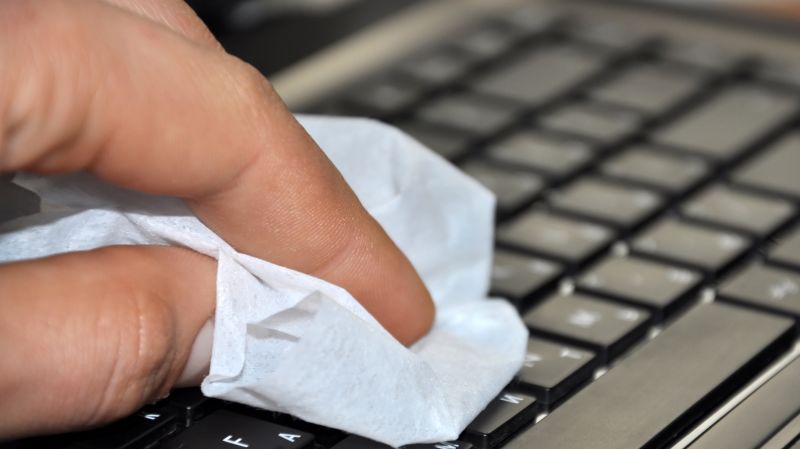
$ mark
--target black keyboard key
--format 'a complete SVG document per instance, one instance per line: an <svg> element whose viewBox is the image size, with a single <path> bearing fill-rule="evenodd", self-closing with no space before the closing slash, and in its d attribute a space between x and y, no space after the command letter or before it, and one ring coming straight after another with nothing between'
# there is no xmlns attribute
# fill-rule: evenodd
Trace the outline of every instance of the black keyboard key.
<svg viewBox="0 0 800 449"><path fill-rule="evenodd" d="M500 226L497 231L498 241L503 244L546 256L552 257L573 265L579 265L591 258L610 244L614 236L612 231L605 227L554 215L544 211L534 210L523 214L511 221Z"/></svg>
<svg viewBox="0 0 800 449"><path fill-rule="evenodd" d="M538 401L549 405L554 404L573 390L591 379L598 364L594 353L587 350L548 341L537 338L529 338L524 364L517 377L519 387L534 394Z"/></svg>
<svg viewBox="0 0 800 449"><path fill-rule="evenodd" d="M587 271L577 279L577 285L580 289L635 305L646 307L652 311L655 317L659 321L671 315L690 299L704 278L697 272L633 257L608 257Z"/></svg>
<svg viewBox="0 0 800 449"><path fill-rule="evenodd" d="M591 89L589 96L594 99L642 111L650 115L659 115L671 110L697 92L703 83L704 77L697 71L666 64L653 64L649 63L631 67L617 76Z"/></svg>
<svg viewBox="0 0 800 449"><path fill-rule="evenodd" d="M719 74L731 71L743 61L743 56L729 49L723 48L710 44L693 41L682 41L670 40L663 45L660 52L663 57L668 60L689 66L705 70L711 73Z"/></svg>
<svg viewBox="0 0 800 449"><path fill-rule="evenodd" d="M788 196L794 199L800 199L800 176L798 176L798 167L800 167L800 133L792 133L767 148L754 159L746 164L734 174L734 181L740 184Z"/></svg>
<svg viewBox="0 0 800 449"><path fill-rule="evenodd" d="M733 190L725 186L715 185L706 189L681 206L681 211L684 216L696 220L723 226L761 238L768 237L786 223L795 213L794 207L788 201Z"/></svg>
<svg viewBox="0 0 800 449"><path fill-rule="evenodd" d="M135 414L110 425L94 431L87 432L87 438L81 442L71 445L68 449L145 449L150 447L160 440L176 431L179 422L174 414L165 410L148 405Z"/></svg>
<svg viewBox="0 0 800 449"><path fill-rule="evenodd" d="M482 96L470 94L457 94L434 100L421 108L418 112L418 118L423 121L449 127L477 137L487 137L492 135L509 125L515 117L517 110L505 103L494 101Z"/></svg>
<svg viewBox="0 0 800 449"><path fill-rule="evenodd" d="M171 391L169 397L163 402L168 406L176 411L183 425L187 427L197 420L201 418L217 407L219 403L213 399L207 397L203 395L199 388L181 388Z"/></svg>
<svg viewBox="0 0 800 449"><path fill-rule="evenodd" d="M698 157L671 153L654 147L636 146L614 157L603 163L600 169L604 175L662 190L675 195L680 195L697 185L708 173L708 166Z"/></svg>
<svg viewBox="0 0 800 449"><path fill-rule="evenodd" d="M603 222L627 230L632 229L654 214L663 205L663 200L658 194L643 188L623 186L605 181L599 178L590 178L584 177L552 193L548 198L549 203L556 209Z"/></svg>
<svg viewBox="0 0 800 449"><path fill-rule="evenodd" d="M502 392L488 404L486 408L468 425L461 438L479 449L489 449L495 447L521 428L534 420L537 412L536 401L533 397L523 393L508 390Z"/></svg>
<svg viewBox="0 0 800 449"><path fill-rule="evenodd" d="M402 112L420 100L425 90L420 84L400 77L392 76L382 76L359 83L357 87L346 93L342 98L367 115L375 117L388 117Z"/></svg>
<svg viewBox="0 0 800 449"><path fill-rule="evenodd" d="M571 294L569 295L554 295L525 314L523 318L533 334L558 339L597 351L602 364L613 359L646 334L651 314L644 310L636 307L615 304L583 294Z"/></svg>
<svg viewBox="0 0 800 449"><path fill-rule="evenodd" d="M796 229L790 234L780 239L778 243L769 253L768 258L770 262L789 267L800 271L800 229Z"/></svg>
<svg viewBox="0 0 800 449"><path fill-rule="evenodd" d="M312 446L314 439L313 435L283 426L227 411L218 411L211 414L164 444L165 449L180 449L184 448L199 449L223 449L242 448L246 447L264 449L299 449Z"/></svg>
<svg viewBox="0 0 800 449"><path fill-rule="evenodd" d="M578 17L580 18L573 18L566 26L568 35L573 39L592 45L597 45L618 51L627 52L632 51L645 44L651 39L650 35L643 31L629 26L622 26L618 23L614 23L601 21L596 18Z"/></svg>
<svg viewBox="0 0 800 449"><path fill-rule="evenodd" d="M470 85L479 92L537 106L550 101L569 92L574 86L588 78L603 67L607 57L595 48L563 44L536 48L518 56L510 63L499 67L479 77Z"/></svg>
<svg viewBox="0 0 800 449"><path fill-rule="evenodd" d="M612 145L629 136L638 129L641 123L640 115L632 111L611 106L594 103L574 103L559 108L545 115L539 119L541 124L546 128L568 134L583 137L607 146Z"/></svg>
<svg viewBox="0 0 800 449"><path fill-rule="evenodd" d="M450 83L461 77L476 64L476 58L471 54L448 48L443 48L438 50L417 55L402 63L397 68L397 70L422 82L428 85L436 86Z"/></svg>
<svg viewBox="0 0 800 449"><path fill-rule="evenodd" d="M796 318L800 318L800 274L786 270L757 264L749 267L723 283L719 289L719 295L728 300L766 310L774 312L792 315Z"/></svg>
<svg viewBox="0 0 800 449"><path fill-rule="evenodd" d="M800 412L800 395L790 393L800 391L800 359L796 359L770 379L697 439L691 445L691 449L745 449L760 448L788 422Z"/></svg>
<svg viewBox="0 0 800 449"><path fill-rule="evenodd" d="M797 99L787 95L755 86L739 85L724 90L711 99L692 110L656 133L654 138L659 143L695 152L701 155L722 161L728 161L740 155L743 151L790 118L797 109Z"/></svg>
<svg viewBox="0 0 800 449"><path fill-rule="evenodd" d="M749 239L739 234L713 229L669 219L664 219L635 239L632 244L633 252L696 268L713 275L725 270L731 264L748 250L751 244Z"/></svg>
<svg viewBox="0 0 800 449"><path fill-rule="evenodd" d="M539 5L525 5L525 6L513 8L509 13L497 18L504 24L521 31L531 34L538 34L547 31L563 20L561 16L550 9L544 8Z"/></svg>
<svg viewBox="0 0 800 449"><path fill-rule="evenodd" d="M512 440L505 447L509 449L628 449L664 447L669 439L717 405L718 401L730 393L791 344L792 334L790 320L723 304L707 304L692 309L663 332L616 365L607 373L586 387L544 419Z"/></svg>
<svg viewBox="0 0 800 449"><path fill-rule="evenodd" d="M468 152L469 146L471 142L469 138L463 133L447 129L418 122L405 122L398 125L401 129L419 141L424 145L442 156L450 160L456 160L465 156Z"/></svg>
<svg viewBox="0 0 800 449"><path fill-rule="evenodd" d="M540 194L544 186L544 180L538 175L524 171L503 169L489 165L485 161L473 160L461 167L466 173L474 178L494 193L497 201L497 212L501 217L509 215L529 203Z"/></svg>
<svg viewBox="0 0 800 449"><path fill-rule="evenodd" d="M554 285L562 272L562 268L559 264L532 256L515 253L499 249L494 252L493 266L491 276L491 288L492 294L507 298L518 306L522 306L527 300L537 293Z"/></svg>
<svg viewBox="0 0 800 449"><path fill-rule="evenodd" d="M453 41L453 45L482 59L488 59L493 58L507 51L517 42L526 35L523 31L513 27L504 26L503 24L490 22L464 32L462 36Z"/></svg>
<svg viewBox="0 0 800 449"><path fill-rule="evenodd" d="M554 178L566 177L582 168L595 156L589 144L580 140L532 131L520 131L492 145L487 151L487 157L494 161L501 163L538 170Z"/></svg>

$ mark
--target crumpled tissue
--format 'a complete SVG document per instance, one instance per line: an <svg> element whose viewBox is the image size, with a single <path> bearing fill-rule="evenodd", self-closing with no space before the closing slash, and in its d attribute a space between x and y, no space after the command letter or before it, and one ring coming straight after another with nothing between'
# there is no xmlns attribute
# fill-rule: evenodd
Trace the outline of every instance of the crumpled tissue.
<svg viewBox="0 0 800 449"><path fill-rule="evenodd" d="M238 252L195 218L183 201L122 190L84 174L55 177L20 175L14 181L42 197L42 212L15 220L0 227L0 261L14 261L117 244L152 244L184 246L218 259L217 292L210 371L202 383L203 394L290 414L310 422L351 432L394 446L456 439L462 430L511 379L523 362L527 332L516 311L504 301L487 299L492 250L494 198L488 191L414 140L391 127L365 119L302 116L298 118L345 177L361 201L411 261L429 289L436 304L437 317L432 331L409 349L397 342L347 291L319 279Z"/></svg>

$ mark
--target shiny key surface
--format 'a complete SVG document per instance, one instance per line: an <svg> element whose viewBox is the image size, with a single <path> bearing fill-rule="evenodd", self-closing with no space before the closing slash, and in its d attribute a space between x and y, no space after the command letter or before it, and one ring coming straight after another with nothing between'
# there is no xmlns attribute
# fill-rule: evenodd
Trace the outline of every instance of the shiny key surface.
<svg viewBox="0 0 800 449"><path fill-rule="evenodd" d="M535 398L524 393L509 390L505 390L495 397L487 406L467 427L463 434L461 439L473 444L477 449L490 449L496 446L522 427L532 422L536 415L537 411Z"/></svg>
<svg viewBox="0 0 800 449"><path fill-rule="evenodd" d="M788 234L778 238L777 244L772 248L768 254L768 258L770 262L792 268L796 270L800 270L800 228L797 228Z"/></svg>
<svg viewBox="0 0 800 449"><path fill-rule="evenodd" d="M533 256L502 250L495 250L491 275L491 288L492 294L507 298L520 307L526 300L542 290L552 286L562 273L563 268L560 264Z"/></svg>
<svg viewBox="0 0 800 449"><path fill-rule="evenodd" d="M474 90L486 94L524 103L530 105L539 105L552 100L565 93L575 85L587 79L602 68L607 56L595 48L562 44L529 50L519 54L514 60L477 78L471 85Z"/></svg>
<svg viewBox="0 0 800 449"><path fill-rule="evenodd" d="M572 138L535 131L519 131L491 145L486 152L488 158L499 163L528 168L542 172L552 178L561 178L569 175L580 169L588 163L594 155L591 146L584 141Z"/></svg>
<svg viewBox="0 0 800 449"><path fill-rule="evenodd" d="M690 199L682 205L681 210L684 216L696 220L723 226L761 238L767 238L788 221L797 212L790 202L777 198L754 194L734 189L721 185L714 185L707 188Z"/></svg>
<svg viewBox="0 0 800 449"><path fill-rule="evenodd" d="M651 115L662 114L670 110L696 92L701 87L704 77L700 72L670 64L660 64L644 63L632 67L594 88L590 92L590 96L595 99L643 111Z"/></svg>
<svg viewBox="0 0 800 449"><path fill-rule="evenodd" d="M709 100L660 130L655 135L655 141L661 144L695 152L700 155L720 161L728 161L738 156L751 145L787 121L797 111L798 99L778 92L751 85L740 85L726 88Z"/></svg>
<svg viewBox="0 0 800 449"><path fill-rule="evenodd" d="M465 74L474 64L476 61L475 57L469 53L461 51L457 49L443 48L413 56L407 61L401 64L398 68L399 71L422 82L432 85L439 85L451 82Z"/></svg>
<svg viewBox="0 0 800 449"><path fill-rule="evenodd" d="M609 159L601 165L600 170L606 176L654 188L675 195L679 195L691 189L706 176L709 170L707 165L698 157L672 153L656 147L642 146L636 146Z"/></svg>
<svg viewBox="0 0 800 449"><path fill-rule="evenodd" d="M518 387L532 393L538 401L549 405L557 402L572 390L592 378L593 372L598 365L598 360L593 352L571 346L531 337L528 342L524 363L517 376Z"/></svg>
<svg viewBox="0 0 800 449"><path fill-rule="evenodd" d="M706 272L713 275L725 270L750 247L752 242L746 237L742 235L678 221L671 218L667 218L659 222L641 234L632 241L632 249L637 253L653 257L677 264L692 267Z"/></svg>
<svg viewBox="0 0 800 449"><path fill-rule="evenodd" d="M356 88L351 90L344 96L344 100L351 104L367 115L381 117L392 116L405 110L420 99L424 92L424 87L419 83L396 76L386 75L373 78L362 83Z"/></svg>
<svg viewBox="0 0 800 449"><path fill-rule="evenodd" d="M716 405L720 394L729 393L788 346L791 340L792 321L723 304L710 304L697 306L679 319L658 336L632 353L597 380L590 384L541 421L512 440L506 447L510 449L630 449L662 447L670 437Z"/></svg>
<svg viewBox="0 0 800 449"><path fill-rule="evenodd" d="M645 307L651 310L657 320L669 317L689 300L703 278L700 273L679 267L651 261L635 257L618 257L612 256L604 259L580 276L576 283L579 289L609 297L623 302Z"/></svg>
<svg viewBox="0 0 800 449"><path fill-rule="evenodd" d="M645 31L637 27L628 26L624 26L618 23L599 20L594 17L590 18L586 17L571 17L566 26L566 33L575 40L621 52L622 53L633 51L645 44L653 37Z"/></svg>
<svg viewBox="0 0 800 449"><path fill-rule="evenodd" d="M715 45L702 42L672 39L661 46L660 53L663 58L671 61L677 63L716 74L731 71L742 62L743 56L729 48L723 48Z"/></svg>
<svg viewBox="0 0 800 449"><path fill-rule="evenodd" d="M585 294L570 294L568 295L553 295L526 313L523 318L534 335L540 335L561 340L597 351L603 364L612 359L626 349L645 333L650 317L648 312L640 308L615 304Z"/></svg>
<svg viewBox="0 0 800 449"><path fill-rule="evenodd" d="M629 136L640 127L641 116L635 112L617 107L589 102L580 102L566 105L546 114L538 120L542 127L570 135L574 135L606 145L612 145Z"/></svg>
<svg viewBox="0 0 800 449"><path fill-rule="evenodd" d="M506 26L502 23L490 22L473 27L473 28L466 31L453 41L452 45L472 54L481 59L489 59L507 51L516 43L525 37L526 33L520 29Z"/></svg>
<svg viewBox="0 0 800 449"><path fill-rule="evenodd" d="M423 121L448 127L466 134L478 137L488 137L510 124L518 110L505 103L495 101L486 97L472 94L456 94L438 99L422 107L418 113L418 118Z"/></svg>
<svg viewBox="0 0 800 449"><path fill-rule="evenodd" d="M588 219L602 222L625 230L629 230L639 225L646 219L651 216L661 207L663 200L660 195L648 189L617 184L600 178L588 177L582 177L577 181L563 187L549 196L548 201L554 208L561 211L579 215Z"/></svg>
<svg viewBox="0 0 800 449"><path fill-rule="evenodd" d="M743 304L800 318L800 273L774 267L766 266L759 264L754 264L728 279L719 287L719 295L723 298Z"/></svg>
<svg viewBox="0 0 800 449"><path fill-rule="evenodd" d="M785 195L795 199L800 199L800 178L797 167L800 167L800 133L794 132L780 139L750 161L734 174L734 182L774 193Z"/></svg>
<svg viewBox="0 0 800 449"><path fill-rule="evenodd" d="M499 216L506 216L518 210L535 199L541 192L545 185L542 177L533 173L521 170L504 169L490 165L480 160L472 160L461 166L462 170L492 191L496 197L496 208Z"/></svg>
<svg viewBox="0 0 800 449"><path fill-rule="evenodd" d="M570 264L577 265L585 262L610 244L614 233L609 228L585 222L554 215L544 211L535 210L523 214L511 221L497 228L497 237L499 242L506 245L557 259Z"/></svg>
<svg viewBox="0 0 800 449"><path fill-rule="evenodd" d="M406 121L398 125L400 129L407 133L431 150L450 160L457 160L463 158L467 153L471 142L471 138L458 131L417 121Z"/></svg>

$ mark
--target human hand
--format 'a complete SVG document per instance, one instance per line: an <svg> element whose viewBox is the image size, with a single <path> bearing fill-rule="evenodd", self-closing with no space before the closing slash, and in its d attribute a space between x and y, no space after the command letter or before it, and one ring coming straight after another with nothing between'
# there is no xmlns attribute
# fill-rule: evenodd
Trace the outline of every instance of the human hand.
<svg viewBox="0 0 800 449"><path fill-rule="evenodd" d="M202 221L240 251L316 276L348 289L401 343L410 344L430 329L434 314L431 298L411 265L362 206L334 167L288 111L265 79L253 68L225 53L190 9L178 0L3 0L0 9L0 172L25 171L47 174L84 170L115 184L138 191L183 197ZM95 426L129 414L145 403L164 397L172 386L199 383L203 370L184 371L196 334L214 311L216 262L204 256L182 248L127 246L57 256L0 266L0 439Z"/></svg>

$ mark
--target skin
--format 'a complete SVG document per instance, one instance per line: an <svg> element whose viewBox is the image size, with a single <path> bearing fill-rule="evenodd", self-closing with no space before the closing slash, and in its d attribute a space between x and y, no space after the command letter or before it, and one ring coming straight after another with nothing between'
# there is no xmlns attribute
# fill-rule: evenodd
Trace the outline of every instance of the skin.
<svg viewBox="0 0 800 449"><path fill-rule="evenodd" d="M226 53L188 7L178 0L0 0L0 151L0 172L23 171L50 174L83 170L128 189L184 198L199 218L240 251L320 277L348 289L402 344L411 344L427 332L435 318L431 298L412 266L365 210L334 167L288 111L270 85L255 69ZM131 413L144 404L165 396L174 385L197 384L201 376L183 371L197 333L214 311L216 261L183 248L128 246L62 255L0 266L0 439L98 426Z"/></svg>

